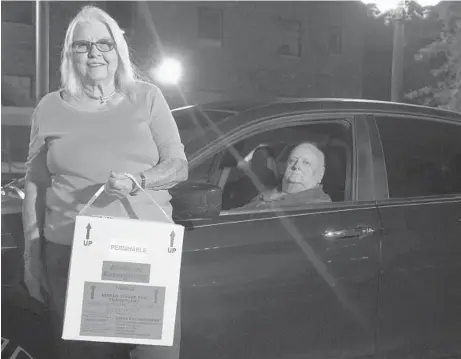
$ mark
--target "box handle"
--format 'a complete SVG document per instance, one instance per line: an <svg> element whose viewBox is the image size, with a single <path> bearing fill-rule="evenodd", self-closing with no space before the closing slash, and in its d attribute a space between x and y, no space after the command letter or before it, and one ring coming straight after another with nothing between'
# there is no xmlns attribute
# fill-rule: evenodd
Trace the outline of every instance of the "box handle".
<svg viewBox="0 0 461 359"><path fill-rule="evenodd" d="M133 181L140 190L150 198L153 203L159 208L164 215L168 222L173 222L172 220L164 210L151 196L137 181L131 174L125 173L126 176ZM99 188L93 196L82 209L79 213L79 215L83 215L83 214L97 199L102 193L103 192L105 188L105 184Z"/></svg>

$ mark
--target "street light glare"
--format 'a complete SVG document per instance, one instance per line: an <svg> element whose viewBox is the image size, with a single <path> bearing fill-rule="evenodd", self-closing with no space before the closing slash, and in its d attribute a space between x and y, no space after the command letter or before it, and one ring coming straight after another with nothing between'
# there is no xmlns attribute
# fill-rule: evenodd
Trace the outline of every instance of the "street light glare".
<svg viewBox="0 0 461 359"><path fill-rule="evenodd" d="M387 12L393 9L395 9L403 2L400 0L374 0L376 1L372 1L368 2L371 3L375 4L379 11L383 13Z"/></svg>
<svg viewBox="0 0 461 359"><path fill-rule="evenodd" d="M174 59L170 58L171 59L166 59L160 64L158 68L154 70L154 75L156 80L164 84L175 85L180 81L182 74L182 68L180 62Z"/></svg>
<svg viewBox="0 0 461 359"><path fill-rule="evenodd" d="M435 6L442 0L418 0L417 2L422 6L424 7L429 6Z"/></svg>
<svg viewBox="0 0 461 359"><path fill-rule="evenodd" d="M398 8L398 6L403 4L405 2L402 0L367 0L365 1L361 0L364 2L368 4L375 4L378 9L381 13L384 13L394 9ZM420 5L424 7L429 6L433 6L437 5L440 1L441 0L416 0L416 2Z"/></svg>

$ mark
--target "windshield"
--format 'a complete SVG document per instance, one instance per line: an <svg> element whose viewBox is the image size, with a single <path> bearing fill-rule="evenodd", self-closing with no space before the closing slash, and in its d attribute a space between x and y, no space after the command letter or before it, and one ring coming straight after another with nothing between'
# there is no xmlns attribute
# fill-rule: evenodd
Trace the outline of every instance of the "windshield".
<svg viewBox="0 0 461 359"><path fill-rule="evenodd" d="M185 147L193 140L203 135L205 130L212 125L216 125L228 117L236 114L235 112L218 110L202 110L195 108L189 108L185 109L174 110L173 115L176 121L180 133L181 139Z"/></svg>

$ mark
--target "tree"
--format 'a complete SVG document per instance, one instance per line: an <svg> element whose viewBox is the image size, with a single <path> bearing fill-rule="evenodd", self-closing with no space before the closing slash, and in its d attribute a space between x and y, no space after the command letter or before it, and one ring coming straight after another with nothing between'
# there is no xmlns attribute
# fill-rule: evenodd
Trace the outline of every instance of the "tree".
<svg viewBox="0 0 461 359"><path fill-rule="evenodd" d="M386 25L388 26L392 24L393 28L393 41L392 60L391 83L391 101L398 102L402 101L403 97L403 87L405 60L405 29L407 21L411 25L413 19L422 19L426 18L426 14L432 6L429 4L437 3L439 0L421 0L417 1L411 0L396 0L392 1L386 0L376 0L370 3L366 0L361 0L366 3L368 14L375 18L383 18Z"/></svg>
<svg viewBox="0 0 461 359"><path fill-rule="evenodd" d="M415 61L425 61L430 63L432 68L430 72L433 78L433 83L412 91L406 94L406 98L428 106L434 106L451 110L461 112L461 2L455 1L444 1L439 4L435 10L442 24L442 29L438 38L433 42L419 50L415 56Z"/></svg>

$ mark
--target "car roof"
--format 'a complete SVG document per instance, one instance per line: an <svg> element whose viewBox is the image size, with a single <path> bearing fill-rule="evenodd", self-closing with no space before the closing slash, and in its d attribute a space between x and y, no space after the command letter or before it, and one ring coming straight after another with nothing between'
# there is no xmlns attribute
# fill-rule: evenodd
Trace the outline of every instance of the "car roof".
<svg viewBox="0 0 461 359"><path fill-rule="evenodd" d="M303 110L317 110L321 109L325 111L331 110L338 111L344 110L349 111L360 111L395 112L401 113L416 114L439 117L444 117L456 120L461 120L461 113L443 109L413 104L363 99L337 98L280 98L270 99L264 98L262 99L215 102L206 104L185 106L173 110L173 112L187 109L191 110L228 112L235 115L240 113L263 108L276 110L282 107L303 105Z"/></svg>
<svg viewBox="0 0 461 359"><path fill-rule="evenodd" d="M209 143L242 126L248 125L254 121L272 119L277 116L305 113L325 113L334 112L341 113L392 114L417 116L452 120L461 122L461 113L430 107L411 104L369 100L355 99L312 98L285 99L248 101L217 102L201 105L186 106L175 110L211 112L209 111L228 112L229 116L225 118L221 118L214 122L214 128L206 127L201 135L193 138L186 146L186 152L192 156L202 150L205 141Z"/></svg>

